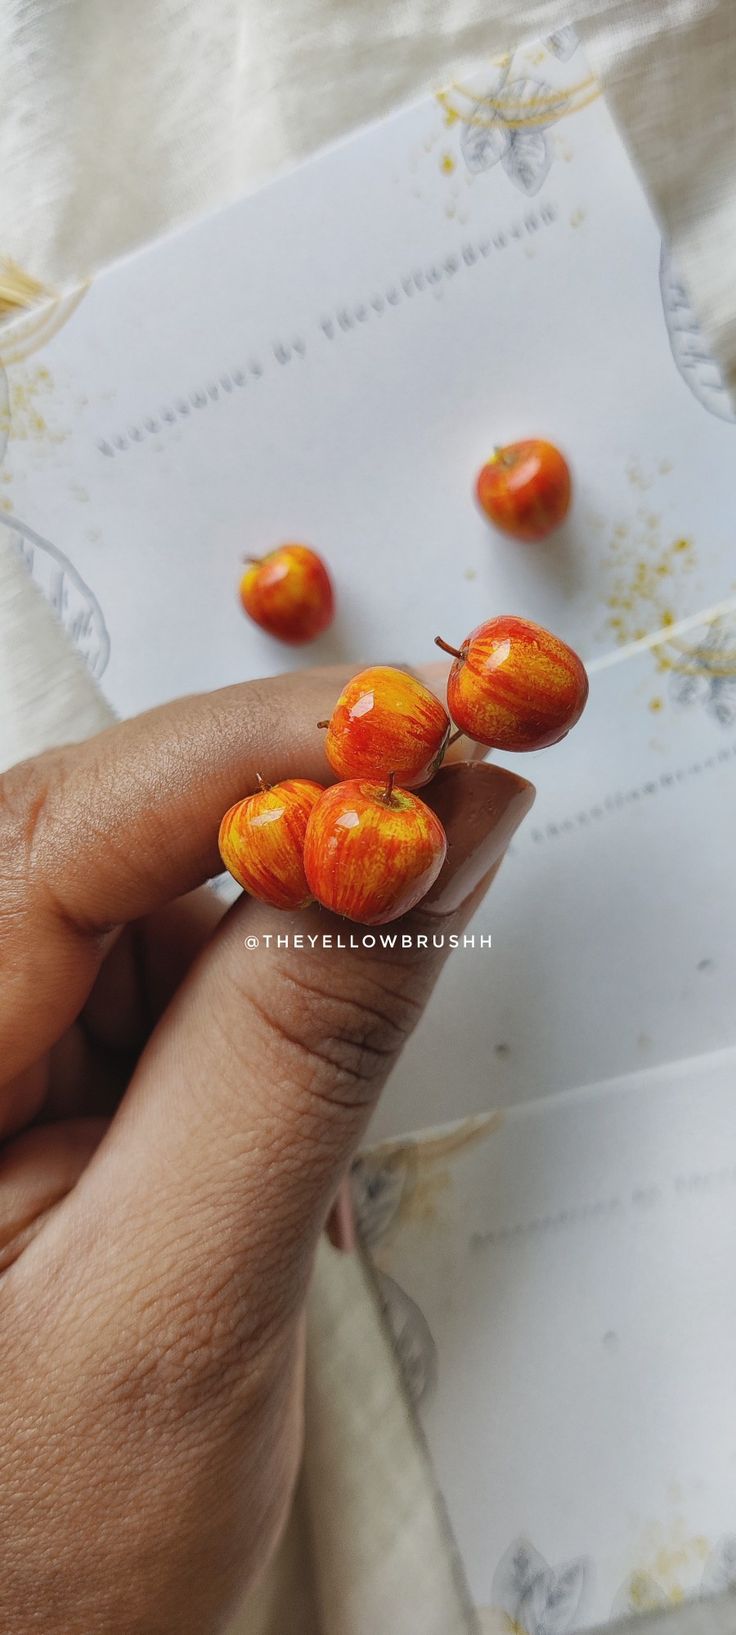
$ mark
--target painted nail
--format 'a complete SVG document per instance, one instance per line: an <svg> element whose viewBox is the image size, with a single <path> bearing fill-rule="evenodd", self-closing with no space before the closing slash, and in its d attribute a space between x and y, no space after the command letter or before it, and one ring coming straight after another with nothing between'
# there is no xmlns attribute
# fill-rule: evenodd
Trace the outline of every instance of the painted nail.
<svg viewBox="0 0 736 1635"><path fill-rule="evenodd" d="M421 913L449 914L459 909L488 873L499 864L514 834L534 802L535 788L528 781L501 767L484 762L442 768L429 786L421 792L423 798L439 816L447 832L448 844L447 858L440 875L421 905Z"/></svg>

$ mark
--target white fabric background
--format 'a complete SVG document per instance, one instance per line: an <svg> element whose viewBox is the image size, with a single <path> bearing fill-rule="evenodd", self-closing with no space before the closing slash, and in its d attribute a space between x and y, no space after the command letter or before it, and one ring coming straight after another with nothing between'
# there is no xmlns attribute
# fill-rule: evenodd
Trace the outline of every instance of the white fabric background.
<svg viewBox="0 0 736 1635"><path fill-rule="evenodd" d="M701 313L729 367L736 352L735 318L726 286L736 253L733 199L735 162L736 7L728 0L445 0L212 0L5 0L0 12L0 250L51 283L73 280L183 218L225 201L350 129L448 76L459 63L502 52L509 44L576 18L672 234L681 239L690 280L697 283ZM716 241L720 254L709 259L707 247Z"/></svg>
<svg viewBox="0 0 736 1635"><path fill-rule="evenodd" d="M736 306L731 297L736 250L736 5L727 0L477 0L212 0L4 0L0 17L0 251L51 284L73 281L175 223L224 202L363 122L447 78L457 67L575 19L672 239L707 330L729 378L736 379Z"/></svg>

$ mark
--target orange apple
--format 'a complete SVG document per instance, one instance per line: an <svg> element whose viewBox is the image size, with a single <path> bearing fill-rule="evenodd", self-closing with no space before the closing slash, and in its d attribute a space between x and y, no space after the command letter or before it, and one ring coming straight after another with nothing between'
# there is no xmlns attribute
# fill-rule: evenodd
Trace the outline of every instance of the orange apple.
<svg viewBox="0 0 736 1635"><path fill-rule="evenodd" d="M497 448L488 462L482 468L476 480L477 498L485 514L496 527L518 540L532 542L543 540L563 521L569 509L571 494L571 479L568 465L560 451L550 442L540 439L529 439Z"/></svg>
<svg viewBox="0 0 736 1635"><path fill-rule="evenodd" d="M250 558L240 583L240 597L245 612L268 633L288 643L299 644L312 640L331 624L334 613L334 595L331 580L325 564L315 551L301 544L287 543L260 558Z"/></svg>
<svg viewBox="0 0 736 1635"><path fill-rule="evenodd" d="M539 625L514 616L498 616L477 627L458 650L437 637L437 645L455 656L448 680L448 708L457 727L473 740L506 751L531 751L548 747L563 738L579 719L588 697L588 677L582 661L569 646Z"/></svg>
<svg viewBox="0 0 736 1635"><path fill-rule="evenodd" d="M218 844L223 863L235 880L253 896L273 907L293 910L305 907L313 900L306 880L303 861L304 843L308 820L323 791L323 786L306 779L289 779L272 786L262 784L259 790L238 802L225 813L220 826Z"/></svg>
<svg viewBox="0 0 736 1635"><path fill-rule="evenodd" d="M392 667L376 666L362 671L348 683L338 699L328 724L325 745L326 755L333 769L341 779L364 778L383 780L393 773L397 785L403 788L415 787L428 781L438 769L443 757L451 727L449 716L441 701L414 676Z"/></svg>
<svg viewBox="0 0 736 1635"><path fill-rule="evenodd" d="M446 855L446 835L440 820L417 795L388 783L357 779L330 786L315 804L308 821L304 852L304 869L311 893L325 908L367 926L382 925L399 918L422 900L439 873Z"/></svg>

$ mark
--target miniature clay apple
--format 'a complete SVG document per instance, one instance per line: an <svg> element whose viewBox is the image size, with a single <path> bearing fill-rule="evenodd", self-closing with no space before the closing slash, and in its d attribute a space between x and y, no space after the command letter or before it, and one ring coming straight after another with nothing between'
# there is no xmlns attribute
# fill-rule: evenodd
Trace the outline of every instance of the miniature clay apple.
<svg viewBox="0 0 736 1635"><path fill-rule="evenodd" d="M325 908L367 926L383 925L400 917L422 900L439 873L446 855L447 840L441 821L415 793L394 786L391 777L384 783L358 779L330 786L314 806L307 827L303 862L310 891Z"/></svg>
<svg viewBox="0 0 736 1635"><path fill-rule="evenodd" d="M334 613L334 595L331 580L325 564L317 553L304 545L289 542L259 558L247 558L248 564L240 582L240 597L245 612L268 633L288 643L299 644L312 640L331 624Z"/></svg>
<svg viewBox="0 0 736 1635"><path fill-rule="evenodd" d="M223 863L234 879L252 895L273 907L293 910L305 907L313 900L306 880L303 861L304 843L309 816L323 793L323 786L307 779L288 779L271 787L260 781L260 788L231 807L223 817L219 831L218 844Z"/></svg>
<svg viewBox="0 0 736 1635"><path fill-rule="evenodd" d="M438 769L444 754L451 728L449 716L442 702L414 676L392 667L376 666L361 671L344 688L327 723L325 751L333 770L342 779L363 778L385 780L391 772L397 785L403 788L416 787L428 781Z"/></svg>
<svg viewBox="0 0 736 1635"><path fill-rule="evenodd" d="M482 468L476 480L476 494L483 512L497 528L518 540L532 542L543 540L562 523L569 509L571 496L571 479L568 465L560 451L550 442L540 439L529 439L497 448L491 458Z"/></svg>
<svg viewBox="0 0 736 1635"><path fill-rule="evenodd" d="M588 677L582 661L569 646L539 625L514 616L498 616L478 626L457 650L438 637L437 644L455 657L448 680L448 708L457 727L466 735L493 748L517 752L543 749L561 740L580 718L588 696Z"/></svg>

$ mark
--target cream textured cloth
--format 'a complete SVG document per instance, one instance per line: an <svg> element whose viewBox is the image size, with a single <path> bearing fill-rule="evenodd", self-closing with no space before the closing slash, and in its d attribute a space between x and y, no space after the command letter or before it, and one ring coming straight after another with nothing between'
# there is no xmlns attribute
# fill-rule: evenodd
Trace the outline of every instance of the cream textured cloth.
<svg viewBox="0 0 736 1635"><path fill-rule="evenodd" d="M0 252L55 285L70 282L187 216L223 202L346 130L449 76L454 69L574 19L660 215L725 375L736 384L736 5L733 0L536 0L444 0L189 0L6 0L0 12ZM311 1304L306 1458L301 1493L280 1558L233 1629L232 1635L448 1635L477 1631L420 1435L399 1378L366 1267L322 1250ZM84 736L107 723L111 713L20 564L0 541L0 767L47 744Z"/></svg>
<svg viewBox="0 0 736 1635"><path fill-rule="evenodd" d="M305 1455L301 1487L285 1543L266 1580L233 1625L229 1635L432 1635L475 1635L479 1627L468 1597L445 1510L381 1312L370 1269L360 1255L342 1256L324 1243L318 1258L309 1309Z"/></svg>
<svg viewBox="0 0 736 1635"><path fill-rule="evenodd" d="M736 248L735 175L736 6L732 0L443 0L204 0L6 0L0 11L0 251L51 283L74 280L175 222L223 201L476 59L575 19L676 246L682 271L697 292L700 316L728 373L736 369L736 315L728 286Z"/></svg>

